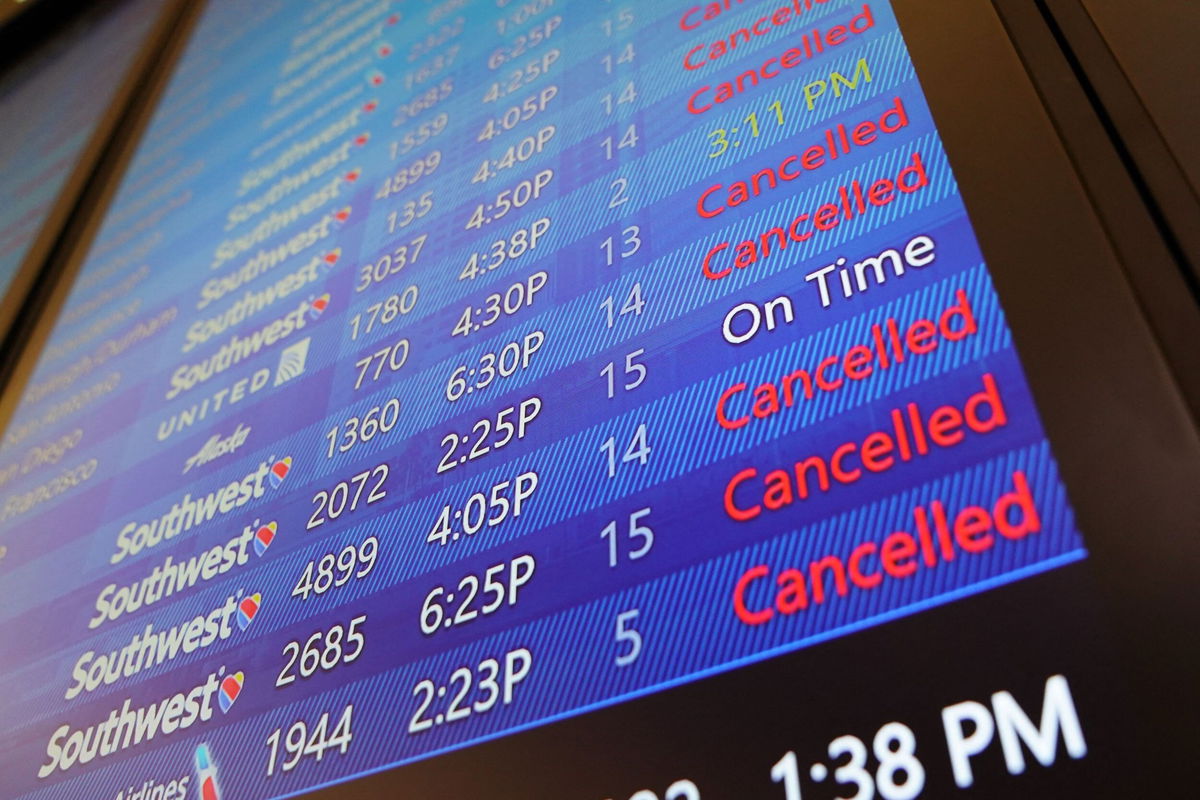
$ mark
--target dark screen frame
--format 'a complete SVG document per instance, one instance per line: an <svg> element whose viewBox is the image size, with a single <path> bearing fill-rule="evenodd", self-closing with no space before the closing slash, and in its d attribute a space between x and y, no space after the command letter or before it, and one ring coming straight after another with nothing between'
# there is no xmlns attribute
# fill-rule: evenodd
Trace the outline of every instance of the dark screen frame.
<svg viewBox="0 0 1200 800"><path fill-rule="evenodd" d="M78 159L27 254L8 293L0 301L0 430L5 430L20 403L21 397L110 205L169 78L203 6L205 0L166 0L109 104Z"/></svg>
<svg viewBox="0 0 1200 800"><path fill-rule="evenodd" d="M101 115L76 158L0 302L0 385L5 388L4 402L0 405L0 425L6 425L15 409L14 396L22 386L60 308L79 263L83 260L90 237L83 241L79 234L92 216L102 216L109 202L96 200L119 175L113 168L122 145L129 143L129 120L137 115L138 105L143 105L147 80L170 62L163 50L180 26L180 14L191 0L172 0L162 3L157 17L147 30L122 78L114 88L106 110ZM0 34L0 43L27 48L41 39L51 38L80 13L76 6L84 5L83 15L102 15L115 4L111 1L91 4L71 3L64 10L45 3L30 9ZM0 68L7 66L20 54L6 58ZM14 380L22 365L24 378Z"/></svg>
<svg viewBox="0 0 1200 800"><path fill-rule="evenodd" d="M1120 67L1077 0L1029 3L1025 0L993 0L996 7L1072 159L1148 321L1190 409L1193 419L1200 423L1200 319L1200 284L1193 278L1200 250L1189 253L1188 237L1179 233L1200 230L1200 200L1171 188L1186 180L1181 163L1174 161L1150 111ZM1169 11L1156 7L1122 11L1142 17L1139 26L1161 24ZM1179 59L1182 51L1159 48L1152 54L1137 54L1161 65ZM1176 92L1173 70L1157 76ZM1188 111L1172 111L1181 117Z"/></svg>
<svg viewBox="0 0 1200 800"><path fill-rule="evenodd" d="M944 3L934 15L921 0L892 0L1014 336L1014 340L1077 516L1118 652L1136 702L1129 741L1147 771L1169 786L1187 786L1186 753L1199 741L1193 713L1200 705L1200 649L1197 645L1200 605L1193 587L1200 570L1200 439L1186 402L1083 185L993 6L983 3Z"/></svg>

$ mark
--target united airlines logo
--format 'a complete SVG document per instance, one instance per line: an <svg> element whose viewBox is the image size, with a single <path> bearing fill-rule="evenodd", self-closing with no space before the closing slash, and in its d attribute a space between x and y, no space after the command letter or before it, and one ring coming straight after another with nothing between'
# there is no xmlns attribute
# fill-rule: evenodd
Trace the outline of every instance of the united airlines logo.
<svg viewBox="0 0 1200 800"><path fill-rule="evenodd" d="M304 374L311 338L307 337L284 349L281 353L274 380L274 386L278 386Z"/></svg>

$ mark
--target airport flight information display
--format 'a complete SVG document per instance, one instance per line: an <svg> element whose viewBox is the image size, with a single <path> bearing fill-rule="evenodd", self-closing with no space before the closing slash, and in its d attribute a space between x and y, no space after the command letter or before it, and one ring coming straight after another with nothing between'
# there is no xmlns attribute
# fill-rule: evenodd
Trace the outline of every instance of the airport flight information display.
<svg viewBox="0 0 1200 800"><path fill-rule="evenodd" d="M1087 557L994 288L889 1L633 2L618 0L443 0L439 2L210 0L201 16L66 301L0 450L0 795L35 798L266 798L288 796L615 707L991 592ZM1084 758L1088 748L1067 675L1043 674L1044 695L1020 707L996 685L994 714L966 702L942 709L950 760L932 758L902 719L831 741L828 753L771 753L750 796L918 798L933 784L971 786L973 757L993 738L1031 770ZM636 799L704 797L702 781L678 775Z"/></svg>

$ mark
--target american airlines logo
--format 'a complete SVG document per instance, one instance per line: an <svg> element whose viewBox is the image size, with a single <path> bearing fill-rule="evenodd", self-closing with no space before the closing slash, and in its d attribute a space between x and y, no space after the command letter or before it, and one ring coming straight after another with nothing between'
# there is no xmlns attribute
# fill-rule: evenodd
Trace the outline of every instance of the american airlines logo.
<svg viewBox="0 0 1200 800"><path fill-rule="evenodd" d="M238 428L229 436L223 437L219 434L214 434L201 448L197 453L189 458L185 464L183 471L184 474L188 473L192 468L210 463L220 457L234 453L238 449L244 444L251 430L249 426L239 424Z"/></svg>

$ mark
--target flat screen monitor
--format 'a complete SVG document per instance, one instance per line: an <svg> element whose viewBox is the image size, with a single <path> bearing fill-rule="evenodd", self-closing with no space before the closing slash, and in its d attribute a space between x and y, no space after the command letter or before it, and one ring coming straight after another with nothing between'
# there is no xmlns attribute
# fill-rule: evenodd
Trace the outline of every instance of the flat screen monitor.
<svg viewBox="0 0 1200 800"><path fill-rule="evenodd" d="M1111 621L1113 535L1102 511L1119 499L1087 477L1122 439L1099 383L1075 384L1077 417L1062 413L1081 333L1098 325L1063 296L1051 314L1023 271L1058 257L1021 232L1042 198L1068 197L1045 223L1063 241L1102 242L1099 230L1065 223L1082 201L1063 188L1064 163L1030 93L997 96L990 119L947 104L953 62L931 58L928 43L980 24L979 62L1021 76L993 16L946 10L945 24L889 0L668 3L507 0L247 2L211 0L204 8L68 293L4 434L0 461L0 794L6 797L135 800L374 796L640 800L1103 796L1148 776L1129 731L1142 730L1123 623ZM1152 351L1126 298L1106 320L1132 362ZM981 186L981 170L1017 149L1029 156L995 172L1018 185L1048 150L1039 189ZM1126 500L1146 515L1192 512L1152 502L1159 478L1130 471ZM1182 417L1165 378L1143 388L1143 411L1168 426ZM1194 429L1181 424L1174 447L1182 477L1195 467ZM1116 273L1096 260L1094 308L1107 308ZM1010 137L1013 107L1027 112L1031 145ZM1134 530L1148 553L1170 532Z"/></svg>

